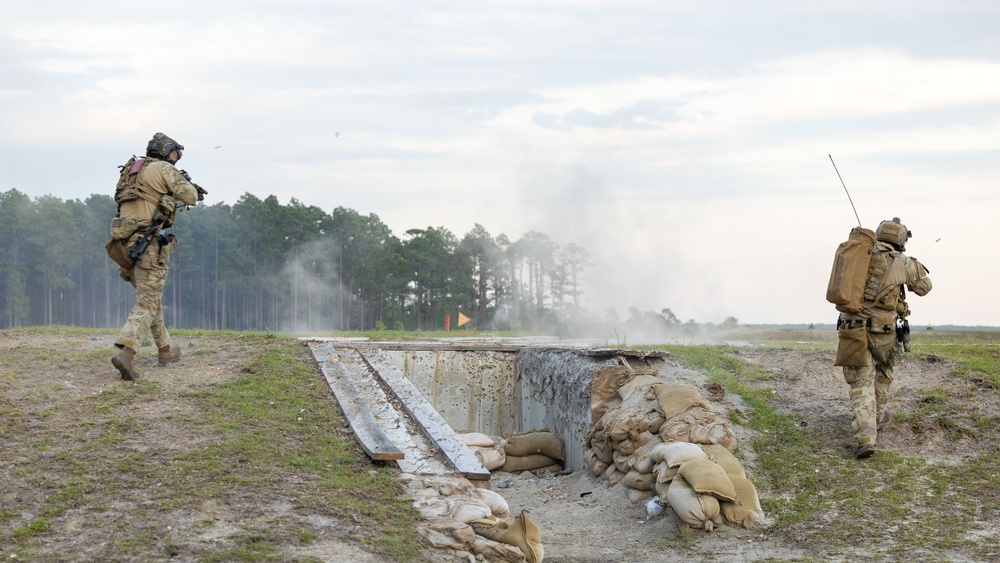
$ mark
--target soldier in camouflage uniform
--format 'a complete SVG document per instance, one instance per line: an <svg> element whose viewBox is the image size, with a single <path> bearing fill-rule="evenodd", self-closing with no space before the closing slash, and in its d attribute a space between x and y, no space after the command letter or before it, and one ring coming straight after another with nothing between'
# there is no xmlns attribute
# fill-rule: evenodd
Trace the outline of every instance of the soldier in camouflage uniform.
<svg viewBox="0 0 1000 563"><path fill-rule="evenodd" d="M878 425L889 422L890 416L886 408L893 376L893 370L902 358L905 343L908 349L908 325L905 320L909 312L905 299L904 286L918 296L926 295L933 288L927 270L919 261L904 254L905 245L911 234L897 217L889 221L882 221L876 232L876 244L866 282L864 315L841 313L838 325L864 324L867 328L867 346L864 367L843 367L844 376L851 389L850 396L853 413L853 427L857 441L855 456L859 458L869 458L875 451Z"/></svg>
<svg viewBox="0 0 1000 563"><path fill-rule="evenodd" d="M116 196L121 221L136 228L134 232L123 237L125 248L130 248L143 237L146 231L158 216L162 216L164 228L172 226L177 203L192 206L203 198L194 185L174 166L181 157L184 146L158 132L148 144L145 158L131 163L132 174L124 167ZM138 376L135 368L134 357L144 335L150 331L158 350L158 361L162 365L178 361L181 357L181 349L172 345L163 317L162 296L168 273L168 263L177 241L172 235L165 235L153 240L131 268L120 268L119 274L136 288L136 300L115 344L121 351L111 361L124 380L134 381Z"/></svg>

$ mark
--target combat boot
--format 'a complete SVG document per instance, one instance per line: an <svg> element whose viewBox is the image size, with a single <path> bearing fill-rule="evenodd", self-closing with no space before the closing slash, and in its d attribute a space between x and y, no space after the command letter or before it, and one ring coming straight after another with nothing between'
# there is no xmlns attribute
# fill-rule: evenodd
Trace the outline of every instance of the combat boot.
<svg viewBox="0 0 1000 563"><path fill-rule="evenodd" d="M139 376L134 369L134 361L135 351L127 346L123 346L119 354L113 357L111 361L114 367L120 371L122 379L128 381L133 381L137 380Z"/></svg>
<svg viewBox="0 0 1000 563"><path fill-rule="evenodd" d="M859 443L855 451L855 457L858 459L863 459L871 457L876 451L875 445L869 438L863 443Z"/></svg>
<svg viewBox="0 0 1000 563"><path fill-rule="evenodd" d="M180 348L176 346L169 345L158 349L158 360L160 365L165 365L179 361L181 359L182 353Z"/></svg>

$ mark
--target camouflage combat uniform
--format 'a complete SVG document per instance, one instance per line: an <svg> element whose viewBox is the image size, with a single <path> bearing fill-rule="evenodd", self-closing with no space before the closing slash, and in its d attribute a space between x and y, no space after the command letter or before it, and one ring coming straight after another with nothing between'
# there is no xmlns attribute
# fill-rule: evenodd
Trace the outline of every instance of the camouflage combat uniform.
<svg viewBox="0 0 1000 563"><path fill-rule="evenodd" d="M177 239L173 239L167 244L162 245L157 241L151 242L138 262L130 269L120 268L119 274L136 288L136 301L116 341L117 346L138 350L143 336L147 331L152 333L154 342L158 348L169 347L171 343L169 334L164 324L162 304L162 293L167 280L169 260ZM198 200L197 190L170 162L151 157L146 157L147 162L138 174L137 182L146 192L166 196L186 205L195 205ZM172 225L174 210L171 205L158 206L143 198L125 202L121 205L120 213L139 220L140 230L129 237L125 247L130 248L143 236L146 227L151 224L158 211L167 217L166 226Z"/></svg>
<svg viewBox="0 0 1000 563"><path fill-rule="evenodd" d="M876 252L886 257L888 263L877 292L885 297L876 303L872 303L865 315L841 314L841 321L868 323L868 328L864 367L843 367L845 380L850 386L850 397L853 414L852 426L859 447L876 442L878 423L888 401L890 387L893 380L893 370L901 361L903 354L903 344L897 340L896 325L901 313L905 316L908 312L901 289L904 284L908 290L919 296L925 295L933 288L924 266L917 260L907 256L888 243L876 242Z"/></svg>

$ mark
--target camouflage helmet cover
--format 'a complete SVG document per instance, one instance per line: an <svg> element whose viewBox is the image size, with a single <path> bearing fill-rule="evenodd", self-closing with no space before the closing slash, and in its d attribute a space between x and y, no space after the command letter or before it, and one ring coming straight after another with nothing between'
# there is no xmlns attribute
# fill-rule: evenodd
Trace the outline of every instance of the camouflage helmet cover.
<svg viewBox="0 0 1000 563"><path fill-rule="evenodd" d="M146 152L147 156L163 158L167 158L172 151L182 151L185 147L161 132L156 132L147 145Z"/></svg>
<svg viewBox="0 0 1000 563"><path fill-rule="evenodd" d="M884 242L891 243L900 250L905 250L905 244L912 235L905 225L902 224L900 218L895 217L891 220L886 220L881 222L876 232L876 240Z"/></svg>

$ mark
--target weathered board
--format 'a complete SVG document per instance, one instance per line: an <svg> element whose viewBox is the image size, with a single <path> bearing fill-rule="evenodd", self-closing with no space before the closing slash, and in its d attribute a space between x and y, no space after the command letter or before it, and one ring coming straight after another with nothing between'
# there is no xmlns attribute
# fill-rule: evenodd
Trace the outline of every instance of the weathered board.
<svg viewBox="0 0 1000 563"><path fill-rule="evenodd" d="M331 343L310 342L309 347L331 389L338 401L358 442L369 457L376 460L404 460L404 454L382 430L369 406L362 396L357 386L339 358Z"/></svg>
<svg viewBox="0 0 1000 563"><path fill-rule="evenodd" d="M376 348L359 349L362 356L372 369L391 390L405 410L418 425L426 437L438 447L449 464L459 473L471 480L490 480L490 473L466 445L458 437L454 430L443 418L384 352Z"/></svg>

